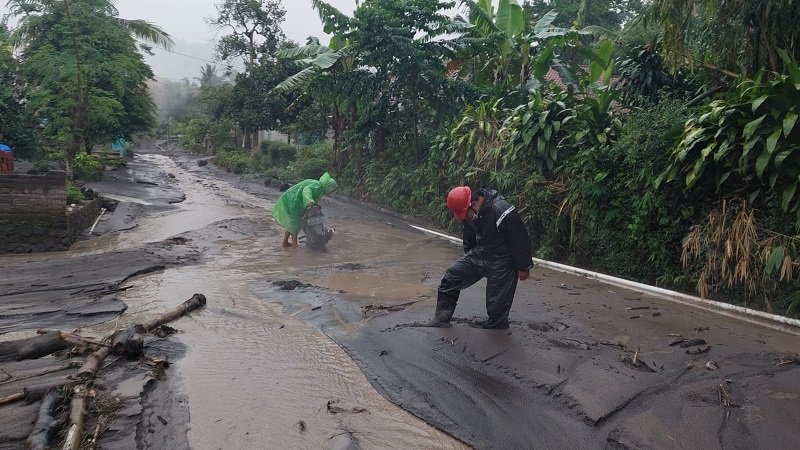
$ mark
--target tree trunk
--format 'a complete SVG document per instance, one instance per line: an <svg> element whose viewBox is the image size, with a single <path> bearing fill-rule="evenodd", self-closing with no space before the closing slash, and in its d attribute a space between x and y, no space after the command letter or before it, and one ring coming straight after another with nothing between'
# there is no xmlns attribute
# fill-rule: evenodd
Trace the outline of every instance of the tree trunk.
<svg viewBox="0 0 800 450"><path fill-rule="evenodd" d="M251 141L252 136L250 131L250 127L246 127L244 130L243 135L243 139L242 148L245 149L250 149L252 144L251 145L252 139Z"/></svg>
<svg viewBox="0 0 800 450"><path fill-rule="evenodd" d="M45 334L26 339L4 342L0 343L0 361L35 359L42 357L67 348L70 344L63 339L60 332L55 331Z"/></svg>
<svg viewBox="0 0 800 450"><path fill-rule="evenodd" d="M88 356L85 362L78 371L78 376L81 378L86 380L95 378L97 371L105 358L111 354L111 347L102 347Z"/></svg>
<svg viewBox="0 0 800 450"><path fill-rule="evenodd" d="M71 403L70 416L70 422L63 448L65 450L80 450L82 433L84 425L86 398L86 388L81 385L74 387Z"/></svg>
<svg viewBox="0 0 800 450"><path fill-rule="evenodd" d="M136 331L140 333L147 333L156 328L164 324L177 319L196 309L206 306L206 298L204 295L196 293L192 297L173 309L152 320L136 325Z"/></svg>

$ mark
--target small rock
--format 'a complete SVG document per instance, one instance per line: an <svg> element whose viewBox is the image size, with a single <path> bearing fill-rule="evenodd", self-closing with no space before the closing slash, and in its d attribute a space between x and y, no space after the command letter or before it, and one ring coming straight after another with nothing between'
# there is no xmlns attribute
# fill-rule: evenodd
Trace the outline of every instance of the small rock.
<svg viewBox="0 0 800 450"><path fill-rule="evenodd" d="M706 363L705 368L712 371L719 369L719 367L717 363L715 361L711 360Z"/></svg>
<svg viewBox="0 0 800 450"><path fill-rule="evenodd" d="M208 163L208 161L203 159L197 161L197 165L200 167L206 166Z"/></svg>
<svg viewBox="0 0 800 450"><path fill-rule="evenodd" d="M167 175L171 178L176 178L175 174L173 173L168 173Z"/></svg>

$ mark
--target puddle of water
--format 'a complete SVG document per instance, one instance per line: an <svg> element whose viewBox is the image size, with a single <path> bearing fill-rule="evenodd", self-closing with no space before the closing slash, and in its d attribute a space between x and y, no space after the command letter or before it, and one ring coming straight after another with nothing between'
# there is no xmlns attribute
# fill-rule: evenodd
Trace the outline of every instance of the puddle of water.
<svg viewBox="0 0 800 450"><path fill-rule="evenodd" d="M410 300L425 295L430 295L434 292L432 288L421 283L415 284L392 279L385 275L359 272L338 272L329 275L316 282L320 286L335 291L341 291L354 296L384 299Z"/></svg>

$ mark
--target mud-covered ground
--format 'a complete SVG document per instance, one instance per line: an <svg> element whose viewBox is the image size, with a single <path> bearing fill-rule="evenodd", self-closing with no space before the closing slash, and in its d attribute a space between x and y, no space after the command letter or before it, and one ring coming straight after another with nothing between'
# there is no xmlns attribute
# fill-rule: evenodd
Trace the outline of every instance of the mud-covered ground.
<svg viewBox="0 0 800 450"><path fill-rule="evenodd" d="M0 340L29 336L38 328L76 329L98 337L174 306L199 291L209 299L207 308L173 324L181 332L165 338L150 338L146 352L168 357L173 365L162 375L136 362L109 360L100 384L119 402L111 430L100 436L100 448L666 448L795 448L800 446L800 366L780 363L800 348L797 334L782 332L559 273L536 269L531 280L520 284L512 313L510 331L482 330L468 326L483 315L483 283L464 292L456 313L459 322L449 330L414 326L432 315L437 283L447 265L459 256L459 247L409 228L403 221L348 202L326 198L322 203L328 224L337 230L326 254L280 247L282 232L269 218L268 211L279 193L256 180L240 180L210 165L199 167L191 154L139 153L127 170L114 173L93 187L121 202L114 212L104 215L93 238L79 243L70 252L0 258L4 273L0 293ZM0 441L13 448L20 446L35 406L16 404L0 408ZM42 368L0 364L13 380ZM681 348L682 339L702 339L707 343ZM0 381L0 397L19 386ZM47 357L26 364L61 364ZM76 370L68 366L54 373L66 377Z"/></svg>

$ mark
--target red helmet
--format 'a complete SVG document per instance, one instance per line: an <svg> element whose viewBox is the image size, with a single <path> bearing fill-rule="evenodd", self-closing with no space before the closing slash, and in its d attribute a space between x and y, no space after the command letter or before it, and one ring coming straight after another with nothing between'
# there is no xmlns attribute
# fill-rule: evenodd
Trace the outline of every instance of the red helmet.
<svg viewBox="0 0 800 450"><path fill-rule="evenodd" d="M453 189L448 193L447 200L447 207L453 214L458 221L462 221L466 218L471 202L471 197L472 193L470 188L466 186L461 186Z"/></svg>

